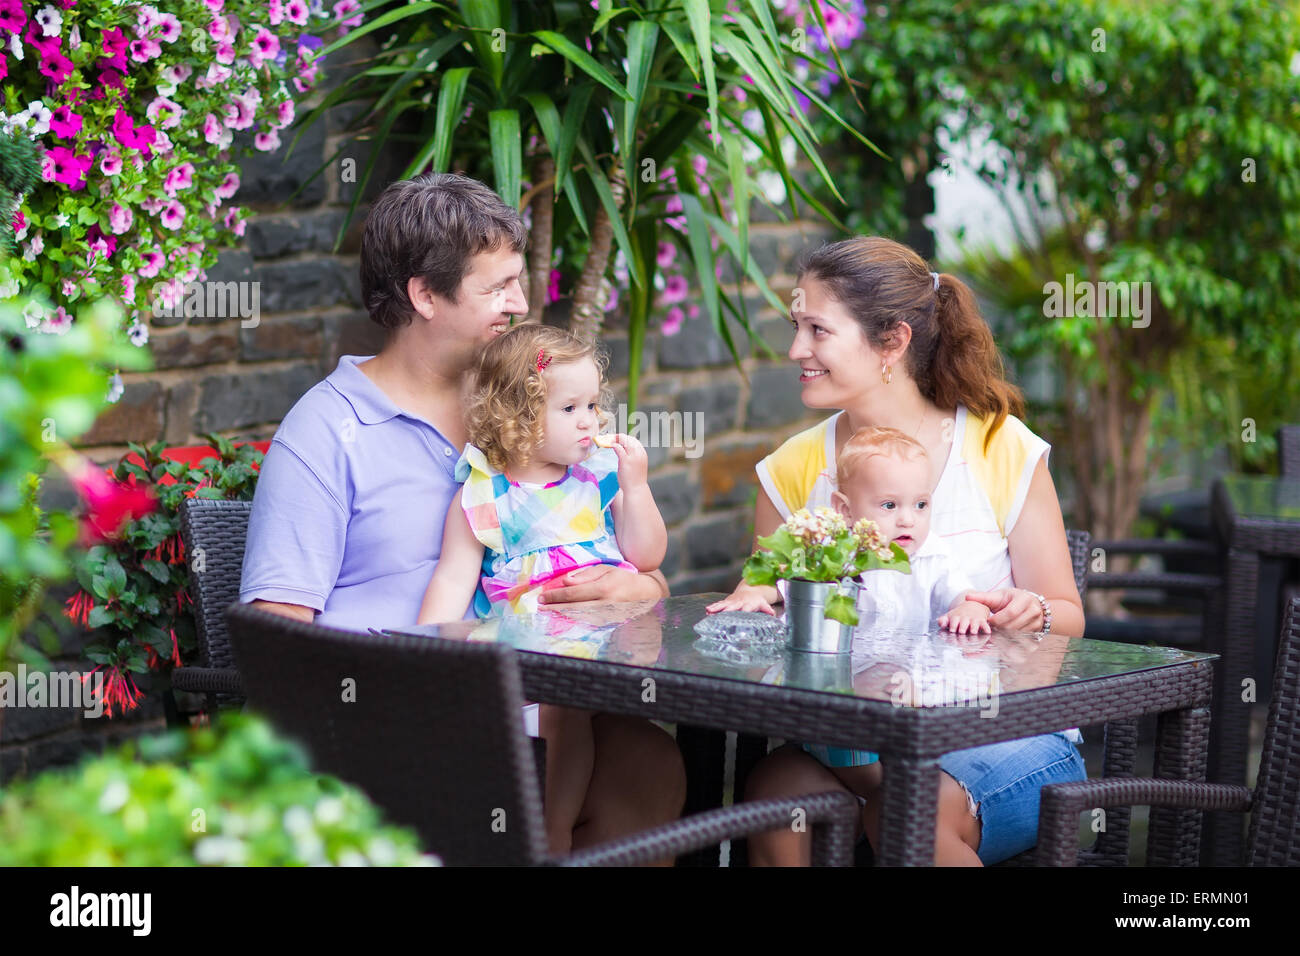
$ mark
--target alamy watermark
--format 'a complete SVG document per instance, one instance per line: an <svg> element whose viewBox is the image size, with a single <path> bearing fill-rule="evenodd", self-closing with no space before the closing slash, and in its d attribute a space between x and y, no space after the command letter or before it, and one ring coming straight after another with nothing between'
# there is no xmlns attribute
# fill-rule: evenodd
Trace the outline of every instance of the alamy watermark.
<svg viewBox="0 0 1300 956"><path fill-rule="evenodd" d="M646 447L669 448L683 448L687 459L701 458L703 451L704 413L700 412L670 412L662 410L629 412L626 404L620 403L616 412L615 431L635 438Z"/></svg>
<svg viewBox="0 0 1300 956"><path fill-rule="evenodd" d="M227 281L184 282L174 280L155 285L151 291L151 305L153 318L240 318L242 328L256 328L260 323L260 281Z"/></svg>
<svg viewBox="0 0 1300 956"><path fill-rule="evenodd" d="M98 718L103 714L105 703L104 674L96 670L86 675L75 671L28 672L25 664L18 664L17 673L0 670L0 709L21 708L79 708L87 718Z"/></svg>
<svg viewBox="0 0 1300 956"><path fill-rule="evenodd" d="M1042 291L1046 297L1042 313L1049 318L1092 316L1133 319L1132 327L1141 329L1149 327L1152 302L1151 282L1108 282L1076 281L1073 273L1067 273L1064 284L1053 281L1045 284Z"/></svg>
<svg viewBox="0 0 1300 956"><path fill-rule="evenodd" d="M995 718L999 713L1000 679L997 671L964 673L945 670L939 673L918 670L895 672L890 681L890 701L896 707L973 707L981 710L980 717Z"/></svg>

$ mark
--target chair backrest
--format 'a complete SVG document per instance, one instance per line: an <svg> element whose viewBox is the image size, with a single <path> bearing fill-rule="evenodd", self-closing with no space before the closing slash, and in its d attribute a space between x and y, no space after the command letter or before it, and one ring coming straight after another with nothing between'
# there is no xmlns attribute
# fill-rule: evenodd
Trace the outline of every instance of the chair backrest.
<svg viewBox="0 0 1300 956"><path fill-rule="evenodd" d="M1295 798L1300 786L1300 597L1293 597L1286 608L1275 667L1272 694L1251 814L1246 863L1253 866L1300 866L1300 802Z"/></svg>
<svg viewBox="0 0 1300 956"><path fill-rule="evenodd" d="M227 612L229 633L250 707L308 748L315 768L361 787L392 822L417 829L426 850L452 865L533 865L546 858L541 802L533 754L523 729L521 683L513 649L500 645L433 638L383 637L299 622L245 605L234 605Z"/></svg>
<svg viewBox="0 0 1300 956"><path fill-rule="evenodd" d="M190 580L190 592L194 605L201 666L219 668L234 668L234 662L229 643L224 615L225 609L238 598L247 531L252 502L193 498L183 502L180 511L182 537L186 550Z"/></svg>
<svg viewBox="0 0 1300 956"><path fill-rule="evenodd" d="M1071 558L1075 581L1081 600L1086 597L1088 563L1090 548L1090 533L1082 530L1067 530L1066 535Z"/></svg>
<svg viewBox="0 0 1300 956"><path fill-rule="evenodd" d="M1279 473L1281 477L1290 478L1300 478L1300 425L1285 425L1278 428L1277 439L1279 458Z"/></svg>

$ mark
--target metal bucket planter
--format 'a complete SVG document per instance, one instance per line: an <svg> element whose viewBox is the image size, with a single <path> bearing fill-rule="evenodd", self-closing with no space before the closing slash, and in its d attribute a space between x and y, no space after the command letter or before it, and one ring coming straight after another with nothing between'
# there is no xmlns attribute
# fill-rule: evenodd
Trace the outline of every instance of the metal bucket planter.
<svg viewBox="0 0 1300 956"><path fill-rule="evenodd" d="M841 584L834 582L815 582L793 579L788 582L788 594L786 602L786 617L790 627L790 649L797 651L827 654L847 654L851 652L854 627L825 617L826 602L840 588L856 604L860 585L854 581Z"/></svg>

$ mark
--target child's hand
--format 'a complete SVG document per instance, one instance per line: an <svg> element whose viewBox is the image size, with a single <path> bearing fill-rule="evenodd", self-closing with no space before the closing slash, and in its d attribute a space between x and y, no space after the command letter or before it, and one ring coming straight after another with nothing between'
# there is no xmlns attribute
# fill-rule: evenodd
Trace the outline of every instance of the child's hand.
<svg viewBox="0 0 1300 956"><path fill-rule="evenodd" d="M959 634L974 633L992 633L988 621L991 613L988 607L978 602L967 600L956 605L946 614L938 618L938 625Z"/></svg>
<svg viewBox="0 0 1300 956"><path fill-rule="evenodd" d="M766 594L774 589L751 586L743 582L736 587L732 594L708 606L705 611L710 614L726 611L739 611L760 612L775 616L775 611Z"/></svg>
<svg viewBox="0 0 1300 956"><path fill-rule="evenodd" d="M612 447L618 457L619 462L617 471L620 488L624 491L632 490L648 484L648 453L639 440L628 434L618 434L613 436L614 440Z"/></svg>

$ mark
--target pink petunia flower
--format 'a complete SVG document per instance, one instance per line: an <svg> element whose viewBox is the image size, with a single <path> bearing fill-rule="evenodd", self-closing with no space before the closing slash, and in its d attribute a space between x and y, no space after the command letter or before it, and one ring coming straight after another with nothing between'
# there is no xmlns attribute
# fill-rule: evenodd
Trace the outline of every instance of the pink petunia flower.
<svg viewBox="0 0 1300 956"><path fill-rule="evenodd" d="M50 129L58 138L69 139L74 138L84 125L82 116L72 111L71 107L67 105L57 107L53 112L50 121Z"/></svg>
<svg viewBox="0 0 1300 956"><path fill-rule="evenodd" d="M677 306L673 306L666 313L661 326L662 333L670 336L678 333L685 318L685 316L681 308Z"/></svg>
<svg viewBox="0 0 1300 956"><path fill-rule="evenodd" d="M134 215L130 208L115 202L109 213L109 226L112 233L120 235L128 231L133 223Z"/></svg>
<svg viewBox="0 0 1300 956"><path fill-rule="evenodd" d="M75 154L72 150L65 147L56 147L46 152L44 161L47 167L45 178L49 181L55 181L67 185L72 192L79 190L85 186L84 176L92 164L92 157Z"/></svg>
<svg viewBox="0 0 1300 956"><path fill-rule="evenodd" d="M151 215L155 215L161 211L164 205L163 199L151 196L144 199L139 203L143 210Z"/></svg>
<svg viewBox="0 0 1300 956"><path fill-rule="evenodd" d="M126 92L123 73L115 69L108 68L101 71L98 75L99 86L90 95L91 100L99 100L105 98L107 90L111 88L116 89L124 93Z"/></svg>
<svg viewBox="0 0 1300 956"><path fill-rule="evenodd" d="M147 62L161 55L161 46L157 41L145 38L132 41L129 47L131 59L139 63Z"/></svg>
<svg viewBox="0 0 1300 956"><path fill-rule="evenodd" d="M305 0L288 0L284 8L285 17L293 24L301 26L306 25L309 13L309 8Z"/></svg>
<svg viewBox="0 0 1300 956"><path fill-rule="evenodd" d="M155 142L157 134L153 127L147 125L133 126L130 116L123 109L118 108L114 116L111 131L120 144L125 147L139 150L147 147Z"/></svg>
<svg viewBox="0 0 1300 956"><path fill-rule="evenodd" d="M106 235L97 223L90 225L85 238L91 252L88 262L88 266L97 254L107 259L115 253L117 246L117 240L110 235Z"/></svg>
<svg viewBox="0 0 1300 956"><path fill-rule="evenodd" d="M280 45L277 37L264 27L259 29L253 39L250 51L250 61L255 68L260 68L265 60L272 60L280 53Z"/></svg>
<svg viewBox="0 0 1300 956"><path fill-rule="evenodd" d="M222 10L224 4L224 0L204 0L205 5L211 12L216 13Z"/></svg>
<svg viewBox="0 0 1300 956"><path fill-rule="evenodd" d="M268 22L272 25L280 25L284 18L283 6L281 0L269 0L267 10Z"/></svg>
<svg viewBox="0 0 1300 956"><path fill-rule="evenodd" d="M227 42L219 42L214 53L217 62L224 65L228 65L233 64L236 58L236 52L234 46Z"/></svg>
<svg viewBox="0 0 1300 956"><path fill-rule="evenodd" d="M183 206L175 200L170 200L163 209L160 218L161 224L166 228L174 231L180 228L184 221L185 217L185 211Z"/></svg>
<svg viewBox="0 0 1300 956"><path fill-rule="evenodd" d="M54 312L49 315L39 328L40 332L48 334L62 335L69 331L72 325L72 316L60 305Z"/></svg>
<svg viewBox="0 0 1300 956"><path fill-rule="evenodd" d="M123 297L128 304L135 299L137 283L136 277L128 273L122 277Z"/></svg>
<svg viewBox="0 0 1300 956"><path fill-rule="evenodd" d="M165 97L160 96L153 99L146 108L146 115L150 122L156 125L160 125L164 129L170 129L178 126L184 113L183 108L177 103Z"/></svg>
<svg viewBox="0 0 1300 956"><path fill-rule="evenodd" d="M688 283L684 276L674 275L667 278L664 289L661 295L661 302L666 305L671 305L684 300L689 290Z"/></svg>
<svg viewBox="0 0 1300 956"><path fill-rule="evenodd" d="M245 222L240 216L241 211L239 207L231 207L227 212L223 220L223 224L227 229L231 230L236 237L242 237L245 232Z"/></svg>
<svg viewBox="0 0 1300 956"><path fill-rule="evenodd" d="M194 166L190 163L186 162L174 168L168 172L165 178L163 187L168 196L174 196L177 191L190 188L193 183Z"/></svg>
<svg viewBox="0 0 1300 956"><path fill-rule="evenodd" d="M20 0L0 0L0 30L13 34L19 33L27 22L27 15Z"/></svg>
<svg viewBox="0 0 1300 956"><path fill-rule="evenodd" d="M343 35L361 25L363 17L360 12L360 4L355 0L339 0L333 7L333 11L341 29L339 34ZM355 13L355 16L348 16ZM347 17L349 19L341 19Z"/></svg>
<svg viewBox="0 0 1300 956"><path fill-rule="evenodd" d="M204 119L202 130L205 140L210 144L216 144L224 133L224 129L220 121L213 113L208 113Z"/></svg>
<svg viewBox="0 0 1300 956"><path fill-rule="evenodd" d="M8 75L7 58L0 52L0 80L5 79Z"/></svg>
<svg viewBox="0 0 1300 956"><path fill-rule="evenodd" d="M690 319L695 319L699 317L700 313L700 307L694 303L687 306L687 317Z"/></svg>
<svg viewBox="0 0 1300 956"><path fill-rule="evenodd" d="M230 38L231 32L226 17L222 16L214 16L208 25L208 33L212 40L220 42Z"/></svg>
<svg viewBox="0 0 1300 956"><path fill-rule="evenodd" d="M276 128L282 128L289 125L294 121L296 113L295 105L293 99L286 99L277 104L275 108L276 118Z"/></svg>
<svg viewBox="0 0 1300 956"><path fill-rule="evenodd" d="M121 171L122 167L122 159L119 153L109 151L104 154L100 161L100 167L101 171L104 175L109 177L118 175Z"/></svg>
<svg viewBox="0 0 1300 956"><path fill-rule="evenodd" d="M223 200L232 198L236 193L240 186L240 178L236 173L232 172L226 175L221 184L214 189L215 195Z"/></svg>
<svg viewBox="0 0 1300 956"><path fill-rule="evenodd" d="M41 52L39 64L39 72L47 77L56 85L61 85L74 68L73 62L61 54L57 48L48 47Z"/></svg>
<svg viewBox="0 0 1300 956"><path fill-rule="evenodd" d="M676 258L677 252L677 248L674 243L666 241L661 241L658 245L656 260L657 264L660 269L667 269L672 265Z"/></svg>
<svg viewBox="0 0 1300 956"><path fill-rule="evenodd" d="M265 152L271 152L279 148L281 142L277 131L273 130L267 132L259 132L254 135L254 145L257 150Z"/></svg>
<svg viewBox="0 0 1300 956"><path fill-rule="evenodd" d="M160 74L164 81L173 85L179 85L189 78L193 74L193 69L189 64L183 63L179 63L170 65L162 70Z"/></svg>
<svg viewBox="0 0 1300 956"><path fill-rule="evenodd" d="M140 268L136 271L141 278L151 278L157 275L165 263L165 259L162 253L156 250L151 250L144 253L142 257L144 261Z"/></svg>
<svg viewBox="0 0 1300 956"><path fill-rule="evenodd" d="M101 50L107 57L121 57L127 52L129 41L121 29L116 27L102 31L101 37Z"/></svg>
<svg viewBox="0 0 1300 956"><path fill-rule="evenodd" d="M182 31L181 23L172 13L163 13L158 16L159 38L164 42L171 43L178 39Z"/></svg>

